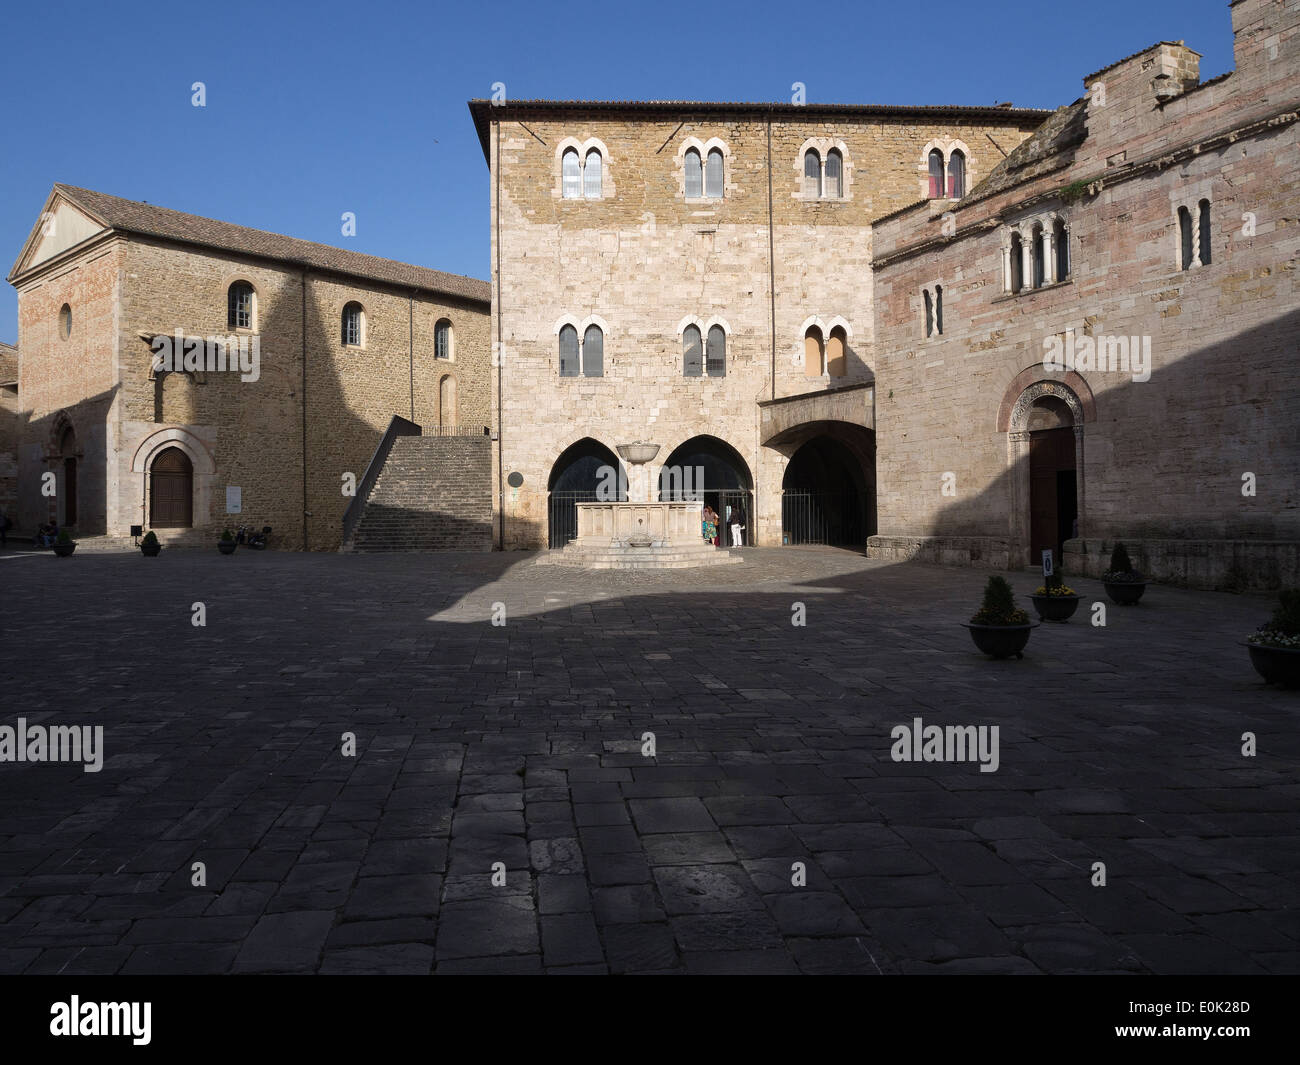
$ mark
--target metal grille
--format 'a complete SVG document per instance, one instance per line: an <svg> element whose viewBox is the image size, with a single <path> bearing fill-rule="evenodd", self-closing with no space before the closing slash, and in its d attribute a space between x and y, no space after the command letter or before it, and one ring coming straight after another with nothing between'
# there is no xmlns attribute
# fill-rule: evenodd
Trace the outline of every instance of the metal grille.
<svg viewBox="0 0 1300 1065"><path fill-rule="evenodd" d="M783 543L791 545L804 544L857 544L865 542L865 516L861 494L849 492L834 493L784 492L782 500L782 517Z"/></svg>
<svg viewBox="0 0 1300 1065"><path fill-rule="evenodd" d="M566 544L577 537L578 529L577 502L598 502L598 492L594 489L579 491L551 492L548 503L549 546L552 550L563 548Z"/></svg>

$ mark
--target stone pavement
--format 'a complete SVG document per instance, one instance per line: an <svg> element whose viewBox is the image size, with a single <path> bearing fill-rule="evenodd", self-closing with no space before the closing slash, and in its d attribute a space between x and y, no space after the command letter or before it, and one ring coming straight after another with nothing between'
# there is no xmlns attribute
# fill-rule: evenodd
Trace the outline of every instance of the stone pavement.
<svg viewBox="0 0 1300 1065"><path fill-rule="evenodd" d="M961 623L976 609L986 572L882 563L827 549L746 550L746 564L701 571L595 574L536 565L531 554L355 556L203 551L2 558L4 724L104 725L103 771L67 764L0 763L0 973L429 972L1119 972L1272 973L1300 971L1300 694L1262 687L1238 641L1271 613L1269 600L1151 586L1138 608L1110 607L1104 629L1087 622L1098 583L1076 582L1089 597L1070 624L1035 629L1024 661L990 662L976 653ZM919 717L927 724L1000 727L999 764L892 761L890 729ZM1242 757L1242 733L1256 734L1258 756ZM1038 583L1028 572L1011 576L1019 594ZM356 733L356 758L341 754L343 733ZM206 886L192 886L192 863L206 863ZM1092 886L1094 862L1105 862L1106 886ZM806 885L793 886L793 863L804 863Z"/></svg>

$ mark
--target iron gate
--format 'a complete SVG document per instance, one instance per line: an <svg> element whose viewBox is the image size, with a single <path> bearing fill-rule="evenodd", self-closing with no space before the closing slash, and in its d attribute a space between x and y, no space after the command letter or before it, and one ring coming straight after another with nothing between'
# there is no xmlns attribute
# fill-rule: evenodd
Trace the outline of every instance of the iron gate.
<svg viewBox="0 0 1300 1065"><path fill-rule="evenodd" d="M577 502L598 502L598 491L594 488L589 490L561 492L550 492L548 508L549 548L560 549L578 536L578 523Z"/></svg>
<svg viewBox="0 0 1300 1065"><path fill-rule="evenodd" d="M858 492L784 492L782 499L782 519L783 543L791 545L803 544L856 545L865 542L866 533L864 500Z"/></svg>

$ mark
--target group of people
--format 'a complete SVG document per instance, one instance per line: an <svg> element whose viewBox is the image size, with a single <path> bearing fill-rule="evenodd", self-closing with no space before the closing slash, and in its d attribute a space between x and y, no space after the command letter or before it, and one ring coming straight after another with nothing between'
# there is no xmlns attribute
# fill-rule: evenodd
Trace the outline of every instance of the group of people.
<svg viewBox="0 0 1300 1065"><path fill-rule="evenodd" d="M740 547L743 543L743 534L748 522L742 505L726 506L727 516L726 524L730 529L732 547ZM705 541L719 547L719 526L723 524L722 517L706 502L702 515L702 534Z"/></svg>
<svg viewBox="0 0 1300 1065"><path fill-rule="evenodd" d="M34 545L42 547L52 547L57 540L59 533L59 528L56 521L48 523L42 523L38 528L37 534L33 539Z"/></svg>

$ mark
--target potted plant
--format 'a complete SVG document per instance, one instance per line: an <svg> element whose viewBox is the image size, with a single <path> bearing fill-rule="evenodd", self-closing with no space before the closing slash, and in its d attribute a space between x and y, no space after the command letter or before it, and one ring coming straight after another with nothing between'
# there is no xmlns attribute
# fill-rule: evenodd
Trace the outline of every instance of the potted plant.
<svg viewBox="0 0 1300 1065"><path fill-rule="evenodd" d="M54 553L59 557L69 557L75 552L76 544L69 534L66 529L61 529L53 546Z"/></svg>
<svg viewBox="0 0 1300 1065"><path fill-rule="evenodd" d="M141 542L140 546L143 556L148 557L156 557L160 552L162 546L157 537L155 532L151 530L146 533Z"/></svg>
<svg viewBox="0 0 1300 1065"><path fill-rule="evenodd" d="M1148 582L1144 575L1134 569L1123 542L1117 542L1112 552L1109 569L1103 574L1102 579L1107 594L1114 603L1121 605L1134 605L1141 599Z"/></svg>
<svg viewBox="0 0 1300 1065"><path fill-rule="evenodd" d="M1246 642L1253 665L1265 682L1291 688L1300 687L1300 588L1280 591L1280 604L1269 621L1248 637Z"/></svg>
<svg viewBox="0 0 1300 1065"><path fill-rule="evenodd" d="M1037 623L1031 623L1026 612L1015 607L1013 591L1006 579L996 574L988 578L981 608L966 625L980 651L998 660L1012 656L1021 659L1032 629Z"/></svg>
<svg viewBox="0 0 1300 1065"><path fill-rule="evenodd" d="M1065 622L1075 613L1081 597L1072 589L1065 585L1059 571L1056 571L1030 596L1040 619L1044 621Z"/></svg>
<svg viewBox="0 0 1300 1065"><path fill-rule="evenodd" d="M218 548L223 555L228 555L233 554L236 549L237 544L230 529L226 527L223 531L220 539L218 543Z"/></svg>

